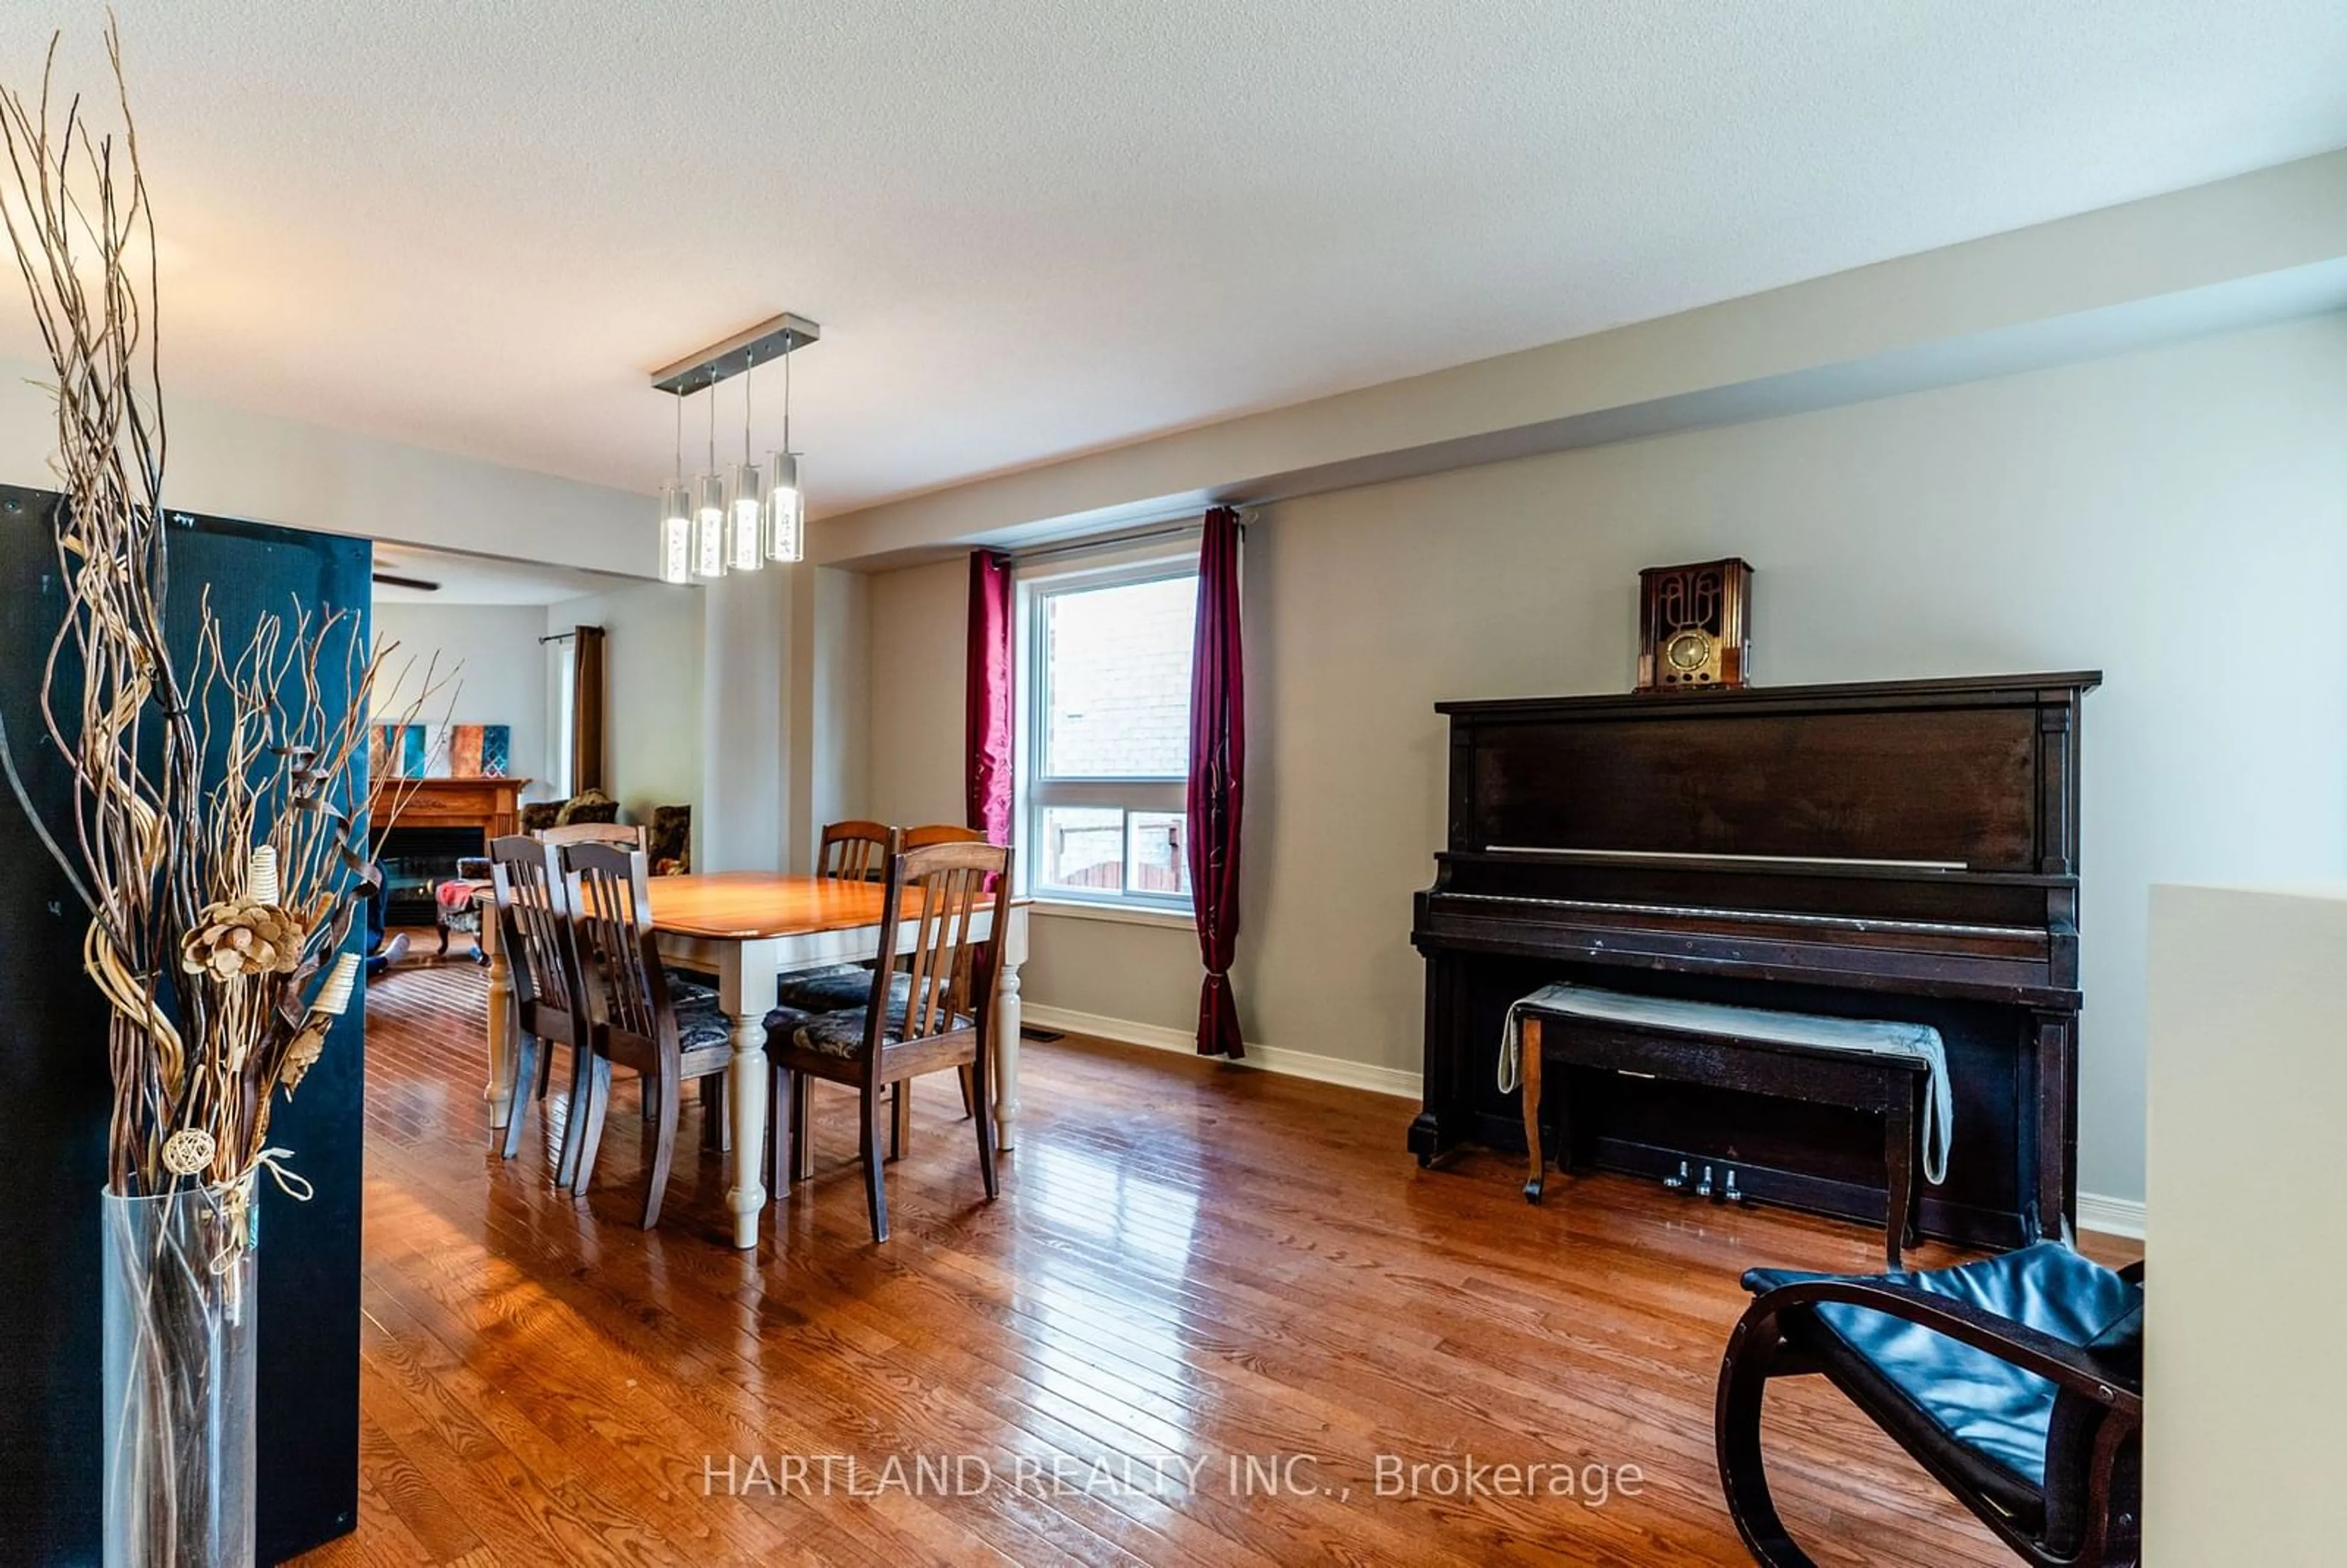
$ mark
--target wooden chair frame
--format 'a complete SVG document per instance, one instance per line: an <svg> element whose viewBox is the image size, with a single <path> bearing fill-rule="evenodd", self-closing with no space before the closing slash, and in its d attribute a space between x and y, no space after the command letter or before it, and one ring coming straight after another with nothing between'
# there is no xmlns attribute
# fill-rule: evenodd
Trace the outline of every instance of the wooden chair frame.
<svg viewBox="0 0 2347 1568"><path fill-rule="evenodd" d="M2120 1378L2081 1348L1955 1299L1887 1279L1800 1281L1768 1290L1755 1300L1735 1329L1723 1362L1714 1414L1717 1454L1727 1506L1747 1547L1763 1568L1814 1568L1813 1561L1792 1541L1772 1502L1760 1445L1759 1425L1766 1384L1775 1377L1824 1374L1865 1410L1869 1405L1831 1367L1788 1344L1785 1319L1832 1302L1869 1308L1922 1327L2046 1379L2094 1419L2082 1477L2046 1475L2047 1489L2075 1485L2084 1534L2075 1547L2034 1538L1964 1480L1946 1452L1885 1424L1901 1446L2017 1554L2038 1568L2133 1568L2139 1559L2141 1386ZM2119 1272L2140 1284L2141 1263Z"/></svg>
<svg viewBox="0 0 2347 1568"><path fill-rule="evenodd" d="M869 881L885 873L890 859L899 846L899 830L888 825L867 820L848 820L826 825L823 830L815 866L815 876L851 881Z"/></svg>
<svg viewBox="0 0 2347 1568"><path fill-rule="evenodd" d="M909 991L900 1040L887 1042L891 965L876 967L860 1055L846 1057L801 1048L791 1031L777 1030L768 1039L774 1080L769 1126L773 1184L778 1193L813 1173L808 1082L815 1078L854 1085L860 1091L859 1122L868 1212L876 1243L889 1235L879 1131L883 1091L932 1071L963 1068L969 1085L984 1191L990 1201L999 1192L989 1080L997 1007L999 934L1007 928L1010 893L1011 850L982 843L958 842L900 851L890 858L880 929L880 953L895 954L905 921L915 926L907 962ZM986 937L976 934L979 911L991 911Z"/></svg>
<svg viewBox="0 0 2347 1568"><path fill-rule="evenodd" d="M531 835L507 835L488 845L495 917L507 958L517 1024L507 1125L500 1153L508 1161L519 1153L527 1107L531 1100L543 1101L550 1081L552 1045L571 1049L570 1111L556 1151L558 1183L568 1184L578 1148L577 1130L582 1079L581 1047L586 1037L581 971L554 850Z"/></svg>
<svg viewBox="0 0 2347 1568"><path fill-rule="evenodd" d="M650 920L648 856L644 851L590 842L571 845L563 851L565 889L587 994L590 1050L580 1054L588 1069L574 1191L584 1194L590 1182L610 1099L610 1071L613 1064L635 1069L643 1085L648 1118L653 1124L654 1151L646 1172L641 1226L651 1230L658 1222L673 1163L683 1083L696 1080L706 1082L725 1070L731 1059L730 1040L685 1050L680 1038L666 973Z"/></svg>
<svg viewBox="0 0 2347 1568"><path fill-rule="evenodd" d="M902 830L900 847L907 850L928 847L939 844L987 842L982 831L951 824L933 824L917 825Z"/></svg>
<svg viewBox="0 0 2347 1568"><path fill-rule="evenodd" d="M952 824L931 824L902 829L899 847L909 850L942 844L988 843L983 831ZM893 1100L889 1159L898 1159L910 1145L910 1106L903 1084L898 1085ZM964 1116L975 1114L976 1098L969 1067L958 1070Z"/></svg>

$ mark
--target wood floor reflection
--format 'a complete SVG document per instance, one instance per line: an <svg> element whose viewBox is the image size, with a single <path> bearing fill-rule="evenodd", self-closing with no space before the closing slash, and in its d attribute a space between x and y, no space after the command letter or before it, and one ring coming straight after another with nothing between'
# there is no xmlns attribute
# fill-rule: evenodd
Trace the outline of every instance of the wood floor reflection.
<svg viewBox="0 0 2347 1568"><path fill-rule="evenodd" d="M625 1093L610 1121L599 1187L583 1204L554 1192L537 1113L522 1159L499 1162L487 1143L479 970L456 963L396 970L370 991L361 1529L303 1562L321 1564L662 1563L1669 1564L1747 1563L1719 1501L1710 1437L1713 1382L1748 1263L1864 1271L1880 1242L1860 1226L1699 1206L1622 1178L1553 1181L1543 1209L1522 1204L1515 1169L1493 1158L1421 1173L1403 1152L1404 1102L1111 1045L1029 1045L1021 1134L998 1204L985 1204L951 1076L920 1084L910 1155L888 1170L895 1238L871 1245L853 1157L852 1095L819 1094L817 1175L774 1208L755 1255L731 1251L718 1161L682 1153L661 1229L647 1235L631 1224L641 1127ZM2001 1563L2010 1559L1830 1390L1794 1386L1771 1407L1783 1512L1822 1563ZM1548 1496L1460 1495L1456 1470L1421 1469L1417 1496L1378 1496L1395 1466L1563 1464L1606 1498Z"/></svg>

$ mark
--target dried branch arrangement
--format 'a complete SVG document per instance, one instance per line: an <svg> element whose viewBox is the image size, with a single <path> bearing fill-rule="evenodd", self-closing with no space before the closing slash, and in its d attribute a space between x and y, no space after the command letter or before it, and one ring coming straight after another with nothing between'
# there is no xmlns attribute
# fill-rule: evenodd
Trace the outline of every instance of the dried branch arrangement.
<svg viewBox="0 0 2347 1568"><path fill-rule="evenodd" d="M67 606L45 665L39 700L45 743L65 759L74 790L69 816L45 822L2 729L0 767L88 912L84 964L109 1006L110 1190L125 1197L244 1181L278 1153L267 1143L272 1101L296 1089L350 997L361 960L343 943L374 885L353 764L362 753L384 654L363 647L360 619L343 612L264 616L239 645L203 600L192 682L176 666L165 634L169 553L162 499L166 446L157 344L153 226L114 30L108 29L121 133L94 135L77 98L53 106L54 42L36 100L0 87L0 146L8 159L0 208L56 376L56 553ZM430 672L407 717L432 693Z"/></svg>

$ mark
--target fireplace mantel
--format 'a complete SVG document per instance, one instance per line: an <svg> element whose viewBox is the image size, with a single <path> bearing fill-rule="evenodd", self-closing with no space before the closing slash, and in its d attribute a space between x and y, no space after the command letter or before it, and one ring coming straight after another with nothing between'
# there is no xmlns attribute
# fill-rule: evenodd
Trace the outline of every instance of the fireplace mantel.
<svg viewBox="0 0 2347 1568"><path fill-rule="evenodd" d="M532 780L518 778L482 777L384 781L376 787L374 803L377 837L388 825L403 827L477 827L486 841L518 832L518 794ZM404 796L395 822L385 821L389 809Z"/></svg>

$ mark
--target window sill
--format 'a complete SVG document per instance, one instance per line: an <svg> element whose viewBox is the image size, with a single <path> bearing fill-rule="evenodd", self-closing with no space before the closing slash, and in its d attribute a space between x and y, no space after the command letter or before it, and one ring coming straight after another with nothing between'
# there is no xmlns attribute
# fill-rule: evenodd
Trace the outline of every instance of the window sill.
<svg viewBox="0 0 2347 1568"><path fill-rule="evenodd" d="M1030 905L1033 913L1037 915L1195 931L1194 915L1187 912L1037 897Z"/></svg>

